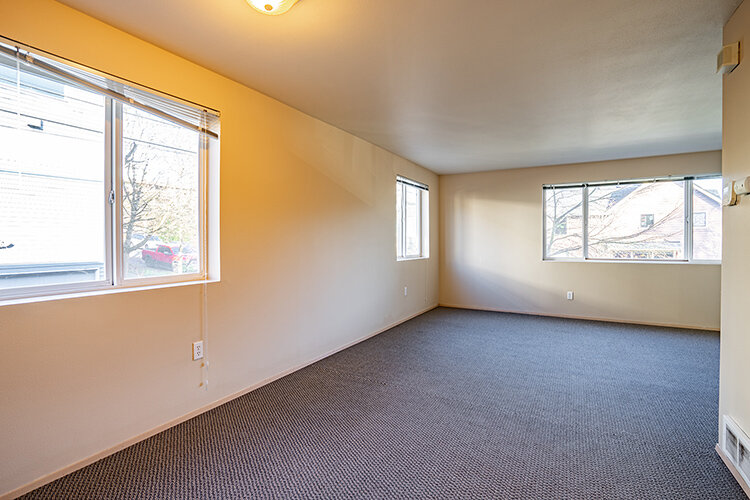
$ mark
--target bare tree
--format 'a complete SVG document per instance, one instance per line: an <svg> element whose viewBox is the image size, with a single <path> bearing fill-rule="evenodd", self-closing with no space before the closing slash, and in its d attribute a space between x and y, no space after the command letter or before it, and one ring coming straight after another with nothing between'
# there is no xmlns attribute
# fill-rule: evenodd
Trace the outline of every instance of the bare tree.
<svg viewBox="0 0 750 500"><path fill-rule="evenodd" d="M669 231L669 223L682 216L683 208L679 205L652 224L637 231L626 234L610 234L617 217L613 214L606 215L604 221L599 224L588 224L588 238L590 246L601 246L606 247L612 244L620 244L639 245L645 243L660 241L670 238L679 237L683 231L681 226L677 229ZM547 210L546 217L546 222L548 229L546 249L546 256L554 256L564 253L581 251L583 244L583 223L580 232L571 234L567 232L568 220L573 217L582 217L573 214L582 211L583 198L581 188L579 200L572 204L566 204L566 197L561 196L560 190L553 190L552 197L552 211ZM618 191L611 191L597 187L590 187L588 195L588 203L590 207L602 202L615 203L620 201L615 194ZM559 243L566 240L578 240L567 246L560 246ZM557 242L557 249L553 248Z"/></svg>
<svg viewBox="0 0 750 500"><path fill-rule="evenodd" d="M137 131L139 137L123 141L126 151L123 158L123 246L126 255L145 246L153 236L158 236L166 241L191 241L196 238L197 222L196 201L197 185L191 186L192 180L196 179L197 165L187 161L174 160L174 153L184 151L171 145L178 141L173 137L161 137L169 132L159 128L133 126L131 132ZM164 154L168 150L172 156Z"/></svg>
<svg viewBox="0 0 750 500"><path fill-rule="evenodd" d="M138 143L134 141L129 144L123 159L123 244L125 255L129 255L133 251L141 248L156 234L163 228L167 218L167 214L157 214L153 209L154 205L164 188L148 181L149 166L150 158L139 159L136 155L138 148ZM133 241L136 234L143 236L140 241Z"/></svg>

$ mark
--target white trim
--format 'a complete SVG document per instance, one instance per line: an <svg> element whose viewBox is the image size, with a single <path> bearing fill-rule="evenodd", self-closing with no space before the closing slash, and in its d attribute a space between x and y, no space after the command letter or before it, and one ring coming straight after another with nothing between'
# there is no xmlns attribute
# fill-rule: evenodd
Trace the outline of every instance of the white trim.
<svg viewBox="0 0 750 500"><path fill-rule="evenodd" d="M684 187L684 241L683 243L685 260L692 262L693 258L693 206L693 180L686 180Z"/></svg>
<svg viewBox="0 0 750 500"><path fill-rule="evenodd" d="M645 259L641 260L627 259L591 259L569 258L545 258L542 262L562 262L585 263L596 263L619 264L668 264L691 265L721 265L722 261L708 260L695 260L691 261L683 260L666 260Z"/></svg>
<svg viewBox="0 0 750 500"><path fill-rule="evenodd" d="M113 284L104 280L68 283L57 285L45 285L15 289L11 288L0 291L0 306L53 300L103 294L143 290L166 287L218 281L218 279L208 279L198 273L158 276L143 279L128 280L119 284Z"/></svg>
<svg viewBox="0 0 750 500"><path fill-rule="evenodd" d="M113 122L114 144L113 151L114 155L113 164L113 176L114 180L113 187L115 194L115 207L114 211L115 217L113 224L114 232L114 237L113 241L114 247L114 259L113 263L115 271L113 285L118 286L124 283L125 269L125 257L123 254L123 146L122 142L123 138L123 107L121 102L117 101L113 101L114 118Z"/></svg>
<svg viewBox="0 0 750 500"><path fill-rule="evenodd" d="M199 280L194 280L174 282L163 282L156 284L144 284L137 286L113 286L108 284L100 285L83 290L78 287L74 290L65 291L61 291L55 294L49 294L48 289L46 295L18 296L11 298L0 300L0 307L11 305L25 304L30 303L94 296L159 289L212 283L216 283L220 281L219 279L203 279Z"/></svg>
<svg viewBox="0 0 750 500"><path fill-rule="evenodd" d="M113 125L115 118L113 104L111 100L105 98L105 127L104 164L105 190L104 194L105 214L105 262L105 272L107 284L114 284L114 274L116 270L114 266L113 253L114 249L113 242L114 235L116 206L117 206L115 189L116 183L114 178L115 152L113 146L114 143L112 135L114 131ZM112 204L110 201L110 196L114 193L114 199Z"/></svg>
<svg viewBox="0 0 750 500"><path fill-rule="evenodd" d="M145 277L146 278L125 278L121 284L116 286L116 288L125 288L174 283L187 281L190 282L204 281L205 277L202 273L186 273L184 274L168 274Z"/></svg>
<svg viewBox="0 0 750 500"><path fill-rule="evenodd" d="M112 283L102 279L103 280L74 282L52 285L42 285L18 288L9 288L0 290L0 306L4 305L17 299L32 302L42 297L51 296L81 292L82 293L89 293L113 288Z"/></svg>
<svg viewBox="0 0 750 500"><path fill-rule="evenodd" d="M281 378L386 331L427 312L438 307L437 303L394 322L374 332L367 334L330 351L287 369L240 390L164 423L115 445L41 477L27 484L0 495L0 498L16 498L42 486L135 444L219 406L233 400Z"/></svg>
<svg viewBox="0 0 750 500"><path fill-rule="evenodd" d="M741 487L746 495L750 498L750 486L744 480L740 472L726 455L723 451L718 443L715 446L715 450L721 459L730 471L735 479Z"/></svg>
<svg viewBox="0 0 750 500"><path fill-rule="evenodd" d="M542 252L542 259L543 261L547 259L547 222L546 224L547 199L546 190L542 189Z"/></svg>
<svg viewBox="0 0 750 500"><path fill-rule="evenodd" d="M587 184L582 191L582 215L583 219L582 230L583 231L582 240L583 259L589 259L589 187Z"/></svg>
<svg viewBox="0 0 750 500"><path fill-rule="evenodd" d="M585 320L588 321L596 321L612 323L641 325L696 330L703 330L719 332L721 328L715 327L670 323L653 322L624 319L575 315L545 313L483 307L485 306L465 305L450 304L439 302L439 307L504 313L556 318Z"/></svg>

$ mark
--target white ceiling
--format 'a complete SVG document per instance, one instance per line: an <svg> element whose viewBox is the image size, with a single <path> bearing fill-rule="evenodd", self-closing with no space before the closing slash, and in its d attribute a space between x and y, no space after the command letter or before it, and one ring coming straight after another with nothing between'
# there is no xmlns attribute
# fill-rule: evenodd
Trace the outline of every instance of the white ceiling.
<svg viewBox="0 0 750 500"><path fill-rule="evenodd" d="M721 149L721 77L715 74L715 58L721 46L722 27L741 0L368 0L302 0L289 12L280 16L263 16L241 0L65 0L61 2L229 77L441 174Z"/></svg>

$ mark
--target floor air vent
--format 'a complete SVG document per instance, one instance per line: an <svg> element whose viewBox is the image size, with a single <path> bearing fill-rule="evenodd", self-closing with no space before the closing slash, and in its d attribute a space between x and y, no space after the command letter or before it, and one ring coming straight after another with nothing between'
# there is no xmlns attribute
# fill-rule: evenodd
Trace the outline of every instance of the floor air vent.
<svg viewBox="0 0 750 500"><path fill-rule="evenodd" d="M724 453L733 464L744 480L746 484L750 485L750 439L739 427L730 416L724 415L723 418L722 449Z"/></svg>

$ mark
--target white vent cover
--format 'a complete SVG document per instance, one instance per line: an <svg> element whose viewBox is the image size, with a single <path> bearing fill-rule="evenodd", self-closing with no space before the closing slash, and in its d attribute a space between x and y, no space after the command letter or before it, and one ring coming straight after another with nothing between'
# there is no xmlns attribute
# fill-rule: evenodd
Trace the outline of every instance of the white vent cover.
<svg viewBox="0 0 750 500"><path fill-rule="evenodd" d="M722 439L722 450L726 456L732 463L745 481L745 483L750 485L750 439L742 430L730 416L724 414L723 418Z"/></svg>

